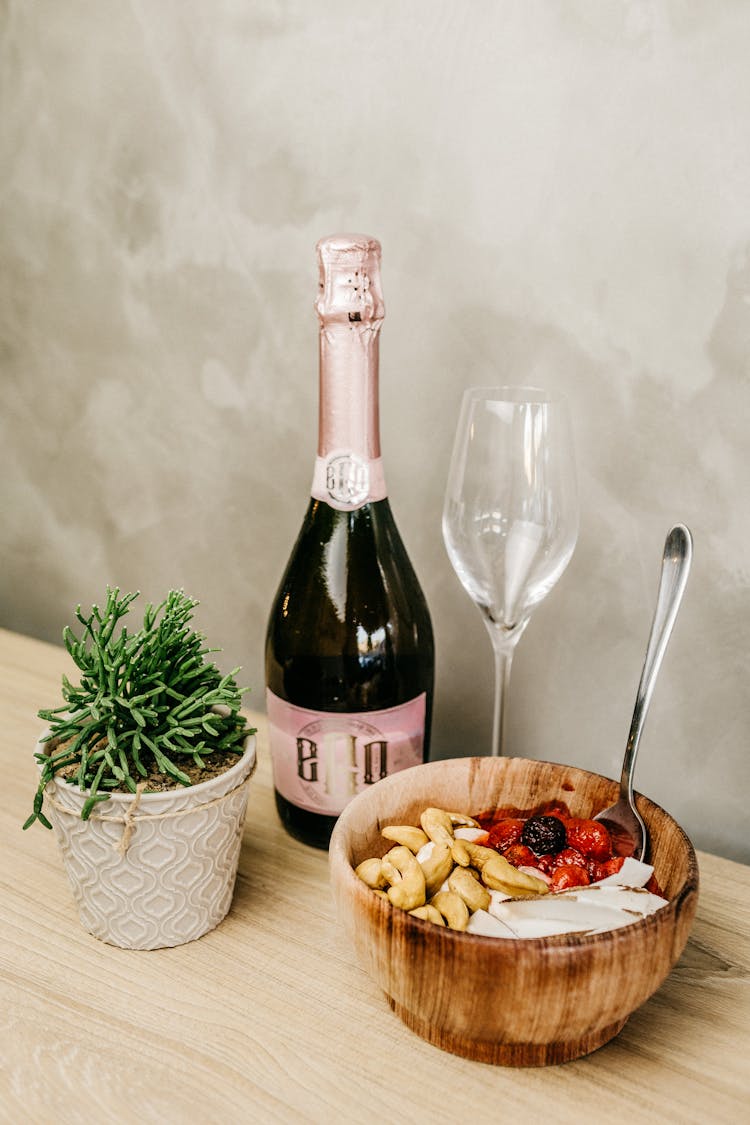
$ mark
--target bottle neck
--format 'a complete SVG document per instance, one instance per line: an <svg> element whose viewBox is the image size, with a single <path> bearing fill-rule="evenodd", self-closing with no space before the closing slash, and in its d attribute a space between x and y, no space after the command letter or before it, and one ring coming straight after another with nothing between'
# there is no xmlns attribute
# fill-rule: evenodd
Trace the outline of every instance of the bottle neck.
<svg viewBox="0 0 750 1125"><path fill-rule="evenodd" d="M378 392L378 357L379 333L384 311L380 281L380 244L375 238L359 234L334 234L318 242L319 288L316 309L320 322L319 442L312 491L313 497L341 510L350 511L384 498L386 494L380 455Z"/></svg>
<svg viewBox="0 0 750 1125"><path fill-rule="evenodd" d="M378 373L380 321L343 323L321 323L320 338L319 434L312 496L340 510L352 510L385 497L386 491L380 451Z"/></svg>
<svg viewBox="0 0 750 1125"><path fill-rule="evenodd" d="M318 456L327 457L332 451L347 448L364 460L374 460L380 457L378 381L379 325L334 325L321 326L320 337L319 421Z"/></svg>

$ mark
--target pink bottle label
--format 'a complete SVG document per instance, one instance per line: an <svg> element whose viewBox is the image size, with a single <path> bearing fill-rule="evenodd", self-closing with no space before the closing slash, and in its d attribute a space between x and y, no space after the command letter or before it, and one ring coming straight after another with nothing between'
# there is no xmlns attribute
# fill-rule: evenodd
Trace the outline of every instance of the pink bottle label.
<svg viewBox="0 0 750 1125"><path fill-rule="evenodd" d="M306 710L284 701L267 689L266 697L274 780L275 787L286 799L298 807L320 814L337 816L359 791L389 775L422 762L426 700L425 693L406 703L386 710L343 714Z"/></svg>

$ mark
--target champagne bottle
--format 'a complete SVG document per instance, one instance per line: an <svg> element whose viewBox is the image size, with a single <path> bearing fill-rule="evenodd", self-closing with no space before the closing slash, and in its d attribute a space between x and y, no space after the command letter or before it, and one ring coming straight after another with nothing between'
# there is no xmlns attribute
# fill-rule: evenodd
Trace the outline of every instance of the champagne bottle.
<svg viewBox="0 0 750 1125"><path fill-rule="evenodd" d="M427 605L393 518L386 493L379 439L378 374L379 333L384 313L380 281L380 244L363 235L334 235L318 242L320 285L316 308L320 321L319 435L311 500L271 610L266 639L266 698L277 810L288 832L305 843L326 849L337 817L356 792L390 774L424 761L428 753L434 673L433 634Z"/></svg>

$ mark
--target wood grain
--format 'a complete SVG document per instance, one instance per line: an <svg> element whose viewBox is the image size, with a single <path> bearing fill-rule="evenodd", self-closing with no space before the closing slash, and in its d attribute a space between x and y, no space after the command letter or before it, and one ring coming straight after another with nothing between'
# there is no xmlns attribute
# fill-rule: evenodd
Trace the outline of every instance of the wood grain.
<svg viewBox="0 0 750 1125"><path fill-rule="evenodd" d="M40 726L35 710L55 703L67 656L57 648L0 631L0 697L3 717L0 758L5 768L5 792L0 807L2 909L0 913L0 1119L9 1122L197 1123L212 1122L425 1122L435 1119L480 1120L510 1116L578 1125L588 1114L613 1121L727 1123L744 1120L750 1093L750 1067L744 1047L750 1035L750 868L701 853L701 890L697 918L684 954L660 990L633 1014L616 1039L586 1059L541 1070L506 1070L448 1055L415 1036L392 1014L382 993L358 967L351 947L337 925L328 882L327 857L288 838L276 821L263 716L258 716L260 763L251 793L235 902L226 921L199 941L177 949L143 953L110 948L81 931L52 835L39 828L21 833L35 784L31 750Z"/></svg>
<svg viewBox="0 0 750 1125"><path fill-rule="evenodd" d="M569 1061L600 1047L618 1033L629 1014L657 990L685 946L696 908L697 866L691 843L665 811L641 797L639 805L653 847L656 876L670 903L632 926L605 933L511 941L459 933L410 916L376 895L355 876L352 867L391 846L379 829L389 824L418 824L422 811L432 805L470 815L504 806L530 812L543 801L564 798L572 814L586 817L612 804L618 787L612 781L569 766L531 760L483 757L434 762L388 778L359 796L340 817L331 842L331 872L339 916L363 966L384 990L393 1008L411 1029L442 1048L473 1059L511 1066L537 1066Z"/></svg>

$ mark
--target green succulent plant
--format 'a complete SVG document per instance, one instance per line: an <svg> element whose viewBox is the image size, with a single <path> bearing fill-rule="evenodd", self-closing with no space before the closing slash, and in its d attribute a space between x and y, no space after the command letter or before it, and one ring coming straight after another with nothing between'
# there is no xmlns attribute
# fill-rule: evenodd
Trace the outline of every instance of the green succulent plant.
<svg viewBox="0 0 750 1125"><path fill-rule="evenodd" d="M78 686L62 677L63 706L37 712L50 726L44 742L54 742L51 752L37 752L42 774L25 830L37 820L48 828L52 827L42 808L45 787L63 769L66 781L89 793L82 810L82 819L88 819L97 804L108 799L113 790L136 792L137 784L153 770L186 786L193 783L183 768L189 761L202 768L206 759L218 751L243 753L243 741L252 731L239 711L245 688L239 688L235 678L238 668L225 675L206 656L222 650L205 647L205 637L190 626L197 602L181 591L170 591L162 603L145 607L142 627L132 634L119 625L139 593L120 594L119 588L108 587L104 609L94 605L86 617L78 606L74 614L82 627L80 637L67 625L63 634L64 644L81 674Z"/></svg>

